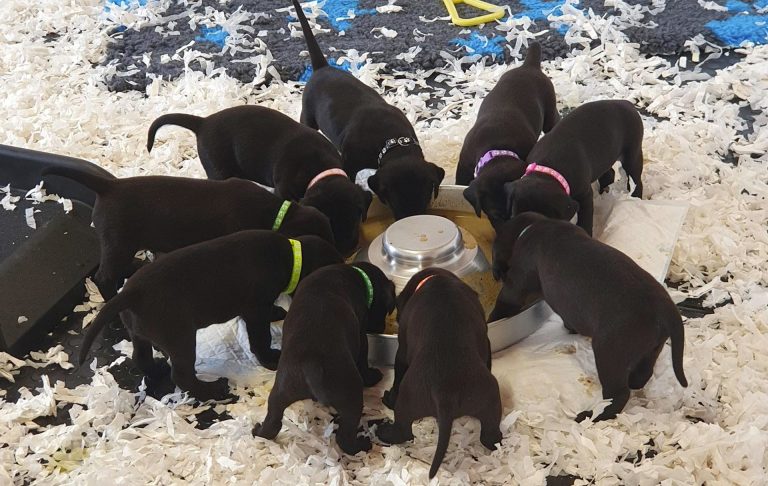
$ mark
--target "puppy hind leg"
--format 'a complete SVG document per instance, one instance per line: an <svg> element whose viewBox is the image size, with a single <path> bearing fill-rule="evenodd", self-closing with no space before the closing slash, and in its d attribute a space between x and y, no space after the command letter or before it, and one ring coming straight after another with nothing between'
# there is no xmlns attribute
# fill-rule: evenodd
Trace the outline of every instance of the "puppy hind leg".
<svg viewBox="0 0 768 486"><path fill-rule="evenodd" d="M132 358L135 366L145 374L148 378L153 379L161 378L170 372L170 368L165 359L154 359L152 346L150 342L132 333L131 338L133 347Z"/></svg>
<svg viewBox="0 0 768 486"><path fill-rule="evenodd" d="M486 406L476 415L481 424L480 442L487 448L491 450L496 450L496 445L502 441L502 434L500 430L500 424L502 412L501 399L498 384L492 376L492 385L482 395L489 397Z"/></svg>
<svg viewBox="0 0 768 486"><path fill-rule="evenodd" d="M252 430L253 435L272 440L276 437L282 427L282 421L285 410L294 402L308 398L311 398L311 394L307 388L305 383L299 383L294 380L288 381L290 378L284 373L278 371L273 388L270 393L268 400L268 409L267 414L263 422L254 426Z"/></svg>
<svg viewBox="0 0 768 486"><path fill-rule="evenodd" d="M595 361L602 390L603 399L611 399L611 403L597 417L593 418L593 422L612 419L623 410L630 397L630 390L628 386L628 375L629 365L624 358L625 354L611 345L593 342ZM580 421L587 417L591 416L591 411L586 411L579 414L575 420Z"/></svg>
<svg viewBox="0 0 768 486"><path fill-rule="evenodd" d="M419 390L406 378L402 383L398 392L393 423L382 423L377 426L376 435L381 441L390 444L399 444L413 439L412 426L413 422L428 415L436 415L436 410L434 406L428 389L423 387ZM432 410L424 411L428 407Z"/></svg>
<svg viewBox="0 0 768 486"><path fill-rule="evenodd" d="M608 191L608 187L615 181L615 169L611 168L603 174L598 178L599 186L599 193L602 194Z"/></svg>
<svg viewBox="0 0 768 486"><path fill-rule="evenodd" d="M270 325L270 318L273 314L273 306L269 305L243 315L242 317L246 324L246 328L249 340L250 350L254 354L261 365L270 370L276 370L278 365L280 354L279 350L272 348L272 337Z"/></svg>
<svg viewBox="0 0 768 486"><path fill-rule="evenodd" d="M404 342L400 341L396 354L394 366L394 380L391 389L385 392L382 398L384 405L391 409L395 408L400 385L408 368L407 357L407 348Z"/></svg>
<svg viewBox="0 0 768 486"><path fill-rule="evenodd" d="M629 388L635 390L642 389L648 382L653 375L654 367L656 361L664 345L663 342L648 354L641 359L640 361L630 373L628 379Z"/></svg>
<svg viewBox="0 0 768 486"><path fill-rule="evenodd" d="M165 348L171 360L172 379L179 388L186 391L199 400L203 401L211 399L225 399L228 393L228 382L224 377L212 382L204 382L198 379L195 372L196 350L196 339L195 332L188 328L186 332L180 332L173 338L173 342L168 344ZM188 323L172 322L166 322L166 328L171 329L182 329L189 327Z"/></svg>
<svg viewBox="0 0 768 486"><path fill-rule="evenodd" d="M621 161L622 166L628 178L627 183L627 189L629 192L630 188L629 179L631 178L635 184L635 188L632 192L632 197L642 198L643 190L642 176L643 166L643 154L642 147L640 146L634 150L627 153L622 156Z"/></svg>
<svg viewBox="0 0 768 486"><path fill-rule="evenodd" d="M102 247L99 267L94 276L95 282L104 299L108 300L115 296L122 285L125 278L131 274L133 260L135 253L132 249L116 244L105 243Z"/></svg>
<svg viewBox="0 0 768 486"><path fill-rule="evenodd" d="M344 373L346 379L335 380L333 385L329 386L327 394L330 399L329 405L335 408L338 413L338 428L336 432L336 439L339 446L346 454L353 455L361 451L370 451L372 442L366 437L358 437L357 435L363 411L363 385L362 380L358 373ZM327 381L326 386L331 385Z"/></svg>

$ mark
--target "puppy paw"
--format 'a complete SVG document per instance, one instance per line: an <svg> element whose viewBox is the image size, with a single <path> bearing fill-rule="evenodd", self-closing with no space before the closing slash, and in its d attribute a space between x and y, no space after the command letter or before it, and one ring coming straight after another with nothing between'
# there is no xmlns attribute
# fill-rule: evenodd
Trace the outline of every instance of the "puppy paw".
<svg viewBox="0 0 768 486"><path fill-rule="evenodd" d="M228 380L225 378L221 378L213 382L201 382L197 389L192 392L192 395L200 401L215 400L223 400L230 398Z"/></svg>
<svg viewBox="0 0 768 486"><path fill-rule="evenodd" d="M157 380L169 375L171 371L171 368L166 359L160 358L155 358L154 363L152 367L145 375L151 379Z"/></svg>
<svg viewBox="0 0 768 486"><path fill-rule="evenodd" d="M389 390L384 392L382 399L383 404L394 411L396 400L397 393L393 390Z"/></svg>
<svg viewBox="0 0 768 486"><path fill-rule="evenodd" d="M279 428L269 427L265 424L256 424L252 430L252 435L255 437L261 437L269 440L273 440L279 432Z"/></svg>
<svg viewBox="0 0 768 486"><path fill-rule="evenodd" d="M387 444L398 444L409 440L413 438L412 434L403 433L394 423L388 421L378 424L374 435L381 441Z"/></svg>
<svg viewBox="0 0 768 486"><path fill-rule="evenodd" d="M575 421L577 422L581 422L587 419L592 417L593 413L592 411L588 410L589 411L584 411L580 413L575 417Z"/></svg>
<svg viewBox="0 0 768 486"><path fill-rule="evenodd" d="M375 368L368 368L362 375L364 386L369 387L374 386L382 380L383 376L382 372Z"/></svg>
<svg viewBox="0 0 768 486"><path fill-rule="evenodd" d="M337 442L341 450L346 454L350 455L354 455L362 451L367 452L371 450L372 446L371 440L366 437L356 437L354 440L349 442L342 441L337 438Z"/></svg>
<svg viewBox="0 0 768 486"><path fill-rule="evenodd" d="M502 435L500 431L497 432L499 433L495 433L489 436L485 436L481 434L481 439L480 437L481 444L485 447L490 450L495 450L498 448L497 444L501 443L502 439Z"/></svg>

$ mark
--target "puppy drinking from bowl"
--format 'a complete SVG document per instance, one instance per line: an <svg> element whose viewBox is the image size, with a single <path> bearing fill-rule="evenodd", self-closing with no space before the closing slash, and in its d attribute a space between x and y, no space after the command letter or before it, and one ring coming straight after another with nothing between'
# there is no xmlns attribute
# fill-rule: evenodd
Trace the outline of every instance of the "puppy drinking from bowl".
<svg viewBox="0 0 768 486"><path fill-rule="evenodd" d="M303 236L293 240L272 231L247 230L176 250L137 271L127 282L120 293L107 302L87 331L79 355L82 364L95 337L104 325L119 314L133 342L133 361L138 368L151 378L161 375L167 370L164 361L155 362L152 357L152 347L161 350L171 361L173 382L180 388L203 400L225 396L227 388L226 378L209 383L198 380L195 373L196 331L211 324L224 322L238 316L245 319L251 350L262 365L269 369L275 370L281 353L271 347L272 337L269 323L274 302L281 293L292 293L300 280L319 268L342 262L342 258L331 244L315 236Z"/></svg>
<svg viewBox="0 0 768 486"><path fill-rule="evenodd" d="M413 439L412 425L415 420L430 416L436 417L438 428L438 443L429 474L430 479L435 476L448 448L453 420L467 415L478 418L481 424L480 441L486 447L493 450L501 439L500 424L502 408L498 384L491 372L491 353L484 312L476 293L451 272L434 267L416 273L398 297L398 348L395 363L395 376L392 388L384 394L383 402L394 410L395 423L379 423L376 432L377 437L387 443L400 443Z"/></svg>
<svg viewBox="0 0 768 486"><path fill-rule="evenodd" d="M542 297L561 318L568 331L591 337L596 366L604 399L613 400L593 421L612 419L623 410L630 396L630 390L643 388L652 376L655 363L667 339L671 337L672 363L675 376L683 387L688 386L683 368L684 330L680 313L664 288L649 274L623 253L590 237L584 230L567 222L550 219L537 213L529 212L520 214L498 228L493 250L493 275L504 282L490 320L517 315L527 303ZM581 421L593 414L590 410L577 414L576 420Z"/></svg>
<svg viewBox="0 0 768 486"><path fill-rule="evenodd" d="M503 184L518 179L524 174L526 166L525 159L543 131L548 133L560 118L557 108L554 88L550 80L541 70L541 46L535 42L530 45L523 64L503 74L496 85L485 97L481 104L475 123L466 136L462 146L456 173L456 184L469 186L464 191L464 197L473 205L478 218L483 210L493 225L498 225L506 219L506 201Z"/></svg>
<svg viewBox="0 0 768 486"><path fill-rule="evenodd" d="M254 427L253 434L272 440L280 432L284 410L291 404L297 401L310 398L335 408L339 415L339 427L335 436L340 447L347 455L371 449L370 439L356 436L363 410L363 386L373 386L381 380L382 372L368 366L368 349L367 332L378 333L383 331L385 317L395 309L395 286L374 264L362 262L351 265L335 265L326 267L315 272L302 282L297 291L283 325L282 353L274 385L269 397L267 415L262 424Z"/></svg>
<svg viewBox="0 0 768 486"><path fill-rule="evenodd" d="M414 130L407 118L399 109L389 104L374 90L360 81L353 74L330 67L319 46L298 0L292 0L306 40L314 71L303 92L301 121L310 127L321 130L334 143L341 153L344 170L353 178L361 169L377 169L376 173L367 179L368 186L392 211L396 220L425 212L433 197L437 197L440 185L445 175L444 169L425 160Z"/></svg>
<svg viewBox="0 0 768 486"><path fill-rule="evenodd" d="M593 198L592 181L599 180L601 193L614 181L615 174L612 166L619 159L627 175L636 184L632 196L641 198L643 189L641 178L643 163L642 141L643 137L643 125L641 117L632 103L622 100L603 100L583 104L564 117L553 129L539 140L529 153L525 173L520 179L503 184L507 200L507 210L510 216L533 210L555 219L569 220L578 213L578 225L591 235L593 224Z"/></svg>
<svg viewBox="0 0 768 486"><path fill-rule="evenodd" d="M342 169L341 160L335 147L321 134L272 109L255 106L240 106L222 110L205 118L181 113L166 114L155 120L149 130L147 148L151 152L157 130L165 124L179 125L196 133L199 156L209 178L218 180L234 177L251 180L275 189L275 194L284 199L301 202L304 206L314 207L327 216L332 228L336 247L344 255L350 254L358 244L360 222L365 220L373 196L350 180Z"/></svg>

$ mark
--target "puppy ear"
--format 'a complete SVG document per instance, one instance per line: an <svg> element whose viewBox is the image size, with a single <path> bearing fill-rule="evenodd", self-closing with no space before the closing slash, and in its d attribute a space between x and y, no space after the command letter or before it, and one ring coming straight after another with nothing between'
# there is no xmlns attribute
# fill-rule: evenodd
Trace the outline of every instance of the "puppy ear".
<svg viewBox="0 0 768 486"><path fill-rule="evenodd" d="M506 199L506 220L515 215L511 212L513 211L515 197L516 181L504 183L503 187Z"/></svg>
<svg viewBox="0 0 768 486"><path fill-rule="evenodd" d="M362 214L362 220L364 223L367 219L367 215L372 201L372 196L371 192L360 189L363 200L363 204L361 208Z"/></svg>
<svg viewBox="0 0 768 486"><path fill-rule="evenodd" d="M433 184L433 188L434 196L436 199L439 193L439 189L440 185L444 178L445 174L445 170L433 163L428 163L430 167L433 172L433 178L432 180Z"/></svg>
<svg viewBox="0 0 768 486"><path fill-rule="evenodd" d="M382 203L387 204L386 199L383 193L378 174L373 174L367 179L367 183L370 190L378 196Z"/></svg>
<svg viewBox="0 0 768 486"><path fill-rule="evenodd" d="M386 298L385 303L386 307L385 307L387 315L391 314L395 310L396 306L396 299L395 288L394 284L391 280L387 280L386 291Z"/></svg>
<svg viewBox="0 0 768 486"><path fill-rule="evenodd" d="M477 193L477 186L471 183L463 192L464 197L473 207L477 216L477 217L481 217L481 211L482 209L480 199Z"/></svg>

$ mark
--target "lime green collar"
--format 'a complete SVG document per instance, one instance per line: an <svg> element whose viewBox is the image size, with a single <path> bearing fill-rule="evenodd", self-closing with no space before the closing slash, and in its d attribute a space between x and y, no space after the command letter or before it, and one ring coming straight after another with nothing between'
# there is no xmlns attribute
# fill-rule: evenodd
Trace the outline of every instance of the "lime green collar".
<svg viewBox="0 0 768 486"><path fill-rule="evenodd" d="M356 270L360 274L364 281L366 289L367 308L370 308L372 304L374 296L373 295L373 286L371 281L368 275L363 270L355 266L351 267Z"/></svg>
<svg viewBox="0 0 768 486"><path fill-rule="evenodd" d="M289 239L292 248L293 258L293 266L290 280L286 288L282 293L289 294L294 292L299 282L302 268L302 258L301 243L297 240Z"/></svg>
<svg viewBox="0 0 768 486"><path fill-rule="evenodd" d="M276 216L272 227L272 231L277 231L281 226L289 208L291 205L291 201L286 200L282 204Z"/></svg>

